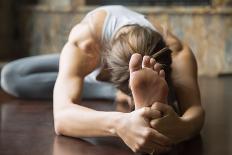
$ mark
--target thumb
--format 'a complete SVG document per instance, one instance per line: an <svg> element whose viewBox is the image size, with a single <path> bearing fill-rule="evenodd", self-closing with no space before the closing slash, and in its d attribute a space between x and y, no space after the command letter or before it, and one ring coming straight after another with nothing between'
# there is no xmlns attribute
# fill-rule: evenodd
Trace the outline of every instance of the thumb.
<svg viewBox="0 0 232 155"><path fill-rule="evenodd" d="M153 109L149 107L144 107L140 110L142 110L142 115L147 118L152 119L156 119L161 117L161 112L155 109Z"/></svg>
<svg viewBox="0 0 232 155"><path fill-rule="evenodd" d="M162 114L160 115L165 115L169 113L170 107L166 104L158 102L155 102L151 107L151 109L156 110L157 110Z"/></svg>

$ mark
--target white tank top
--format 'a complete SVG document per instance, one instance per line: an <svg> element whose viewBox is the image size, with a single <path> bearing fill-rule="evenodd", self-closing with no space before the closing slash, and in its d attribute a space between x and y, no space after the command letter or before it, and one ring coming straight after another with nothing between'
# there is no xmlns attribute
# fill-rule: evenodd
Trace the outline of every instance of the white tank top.
<svg viewBox="0 0 232 155"><path fill-rule="evenodd" d="M156 31L155 27L148 21L144 15L140 14L129 9L123 6L117 5L111 5L107 6L102 6L95 9L87 14L86 17L90 24L91 26L91 15L95 12L103 9L104 10L105 10L107 14L105 19L104 22L101 39L102 46L103 44L105 48L111 47L110 46L110 42L118 30L124 26L128 25L132 25L137 24L141 26L148 27ZM99 65L99 68L98 68L87 76L86 79L88 79L88 81L96 81L96 78L101 70Z"/></svg>
<svg viewBox="0 0 232 155"><path fill-rule="evenodd" d="M88 13L86 17L91 16L95 11L104 10L107 12L106 18L105 18L103 27L101 39L102 43L107 44L109 43L119 29L123 27L123 26L137 24L141 26L148 27L156 31L155 27L148 21L144 15L140 14L129 9L123 6L117 5L111 5L107 6L103 6L99 7Z"/></svg>

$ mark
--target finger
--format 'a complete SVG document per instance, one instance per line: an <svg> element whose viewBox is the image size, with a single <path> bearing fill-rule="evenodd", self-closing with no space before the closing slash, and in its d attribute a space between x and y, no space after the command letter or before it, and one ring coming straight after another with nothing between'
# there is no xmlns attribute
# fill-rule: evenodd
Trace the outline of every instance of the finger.
<svg viewBox="0 0 232 155"><path fill-rule="evenodd" d="M157 131L159 129L157 125L159 123L159 119L154 119L150 121L150 125L151 127L156 129Z"/></svg>
<svg viewBox="0 0 232 155"><path fill-rule="evenodd" d="M142 151L150 154L155 153L153 154L164 153L170 151L172 148L172 146L164 146L160 145L155 142L151 140L148 141L148 142L144 144L141 148Z"/></svg>
<svg viewBox="0 0 232 155"><path fill-rule="evenodd" d="M147 117L149 117L151 114L151 108L149 107L144 107L140 109L139 109L142 115L142 116Z"/></svg>
<svg viewBox="0 0 232 155"><path fill-rule="evenodd" d="M145 153L150 153L150 154L154 152L154 148L157 147L159 147L158 144L154 143L153 141L149 140L150 141L146 141L146 142L141 145L143 146L140 146L140 150L139 148L140 152Z"/></svg>
<svg viewBox="0 0 232 155"><path fill-rule="evenodd" d="M169 113L170 107L169 105L162 103L158 102L154 102L156 103L152 104L151 109L155 109L161 112L161 114L163 114L164 115Z"/></svg>
<svg viewBox="0 0 232 155"><path fill-rule="evenodd" d="M150 68L150 57L149 56L145 56L143 57L142 68L146 67L149 68Z"/></svg>
<svg viewBox="0 0 232 155"><path fill-rule="evenodd" d="M172 148L172 145L161 145L155 141L151 138L143 145L142 149L143 147L144 149L153 151L155 149L153 148L158 148L162 150L165 149L163 150L168 150Z"/></svg>
<svg viewBox="0 0 232 155"><path fill-rule="evenodd" d="M141 155L147 155L148 152L149 154L153 153L154 147L152 146L143 146L142 148L141 146L141 151L139 151L143 154Z"/></svg>
<svg viewBox="0 0 232 155"><path fill-rule="evenodd" d="M169 152L171 149L171 147L162 147L158 145L154 147L153 150L153 151L149 154L154 155L160 154L163 153L161 154Z"/></svg>
<svg viewBox="0 0 232 155"><path fill-rule="evenodd" d="M145 146L140 149L143 151L139 151L143 154L141 155L147 155L147 153L151 155L156 155L161 153L165 153L169 151L171 148L163 147L156 144L154 144L150 146Z"/></svg>
<svg viewBox="0 0 232 155"><path fill-rule="evenodd" d="M152 143L148 144L143 147L142 146L142 150L145 150L143 151L152 155L154 154L154 155L162 153L165 153L171 150L173 148L171 147L162 146L160 145L155 143Z"/></svg>
<svg viewBox="0 0 232 155"><path fill-rule="evenodd" d="M152 119L156 119L161 117L161 115L160 111L156 110L157 109L152 109L149 107L144 107L140 110L142 111L142 115L147 118Z"/></svg>
<svg viewBox="0 0 232 155"><path fill-rule="evenodd" d="M151 109L151 112L149 117L152 119L162 118L161 117L161 112L155 109Z"/></svg>
<svg viewBox="0 0 232 155"><path fill-rule="evenodd" d="M165 73L163 69L161 69L159 73L160 77L165 78Z"/></svg>
<svg viewBox="0 0 232 155"><path fill-rule="evenodd" d="M151 133L150 140L155 143L165 147L171 147L173 143L171 141L168 137L164 135L153 129L152 129Z"/></svg>

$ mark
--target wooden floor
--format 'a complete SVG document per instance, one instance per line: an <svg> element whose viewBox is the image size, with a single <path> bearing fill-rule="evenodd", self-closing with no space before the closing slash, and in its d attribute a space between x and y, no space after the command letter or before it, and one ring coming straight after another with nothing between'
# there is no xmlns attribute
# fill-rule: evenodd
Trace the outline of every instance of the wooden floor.
<svg viewBox="0 0 232 155"><path fill-rule="evenodd" d="M0 155L132 155L133 153L122 143L120 139L114 138L99 138L77 139L60 136L56 136L53 131L52 102L50 101L33 101L19 100L8 96L1 91L0 92ZM200 135L190 141L177 145L168 155L232 155L232 77L227 77L225 78L201 78L200 81L202 95L202 99L206 112L206 121L203 129ZM111 110L114 108L114 104L107 101L87 101L83 103L91 107L99 106L95 107L100 110Z"/></svg>

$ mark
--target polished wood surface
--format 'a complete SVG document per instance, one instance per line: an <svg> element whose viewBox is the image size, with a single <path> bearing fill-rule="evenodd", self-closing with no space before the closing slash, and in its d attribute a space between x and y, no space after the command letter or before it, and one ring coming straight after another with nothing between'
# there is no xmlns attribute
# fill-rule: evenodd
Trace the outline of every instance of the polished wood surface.
<svg viewBox="0 0 232 155"><path fill-rule="evenodd" d="M134 153L130 151L124 143L118 138L86 138L80 139L61 136L56 136L53 129L52 105L52 101L43 101L21 100L13 98L0 91L0 155L133 155ZM232 77L225 77L223 78L200 78L200 85L203 105L206 111L206 122L200 135L188 141L174 147L172 151L168 155L232 155L232 102ZM99 110L112 110L116 107L112 102L106 101L85 101L83 104L93 108L94 107Z"/></svg>

